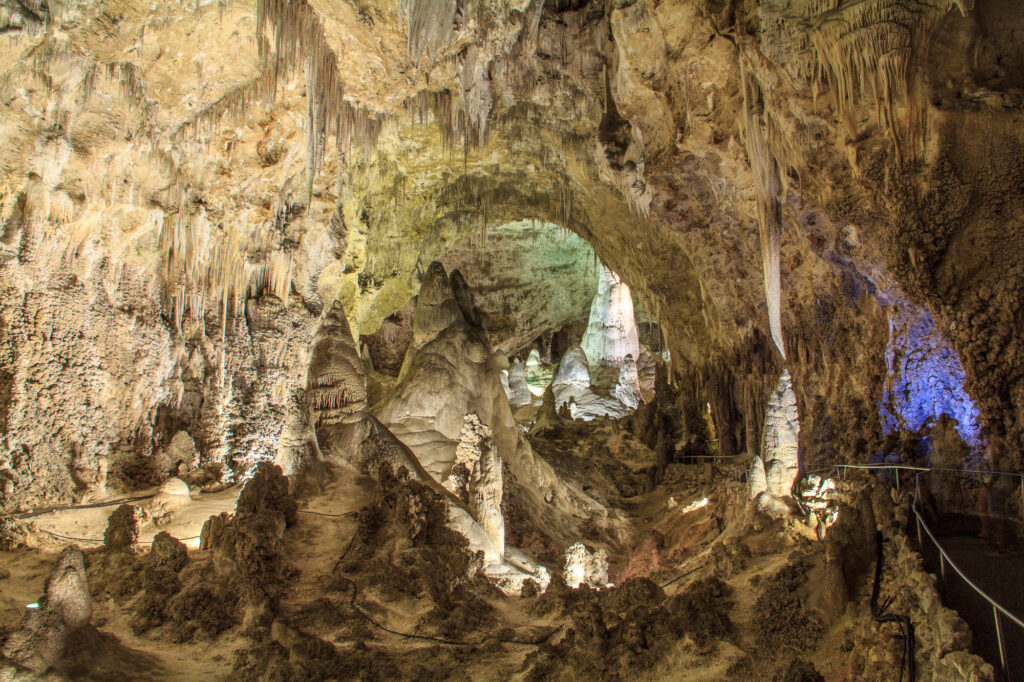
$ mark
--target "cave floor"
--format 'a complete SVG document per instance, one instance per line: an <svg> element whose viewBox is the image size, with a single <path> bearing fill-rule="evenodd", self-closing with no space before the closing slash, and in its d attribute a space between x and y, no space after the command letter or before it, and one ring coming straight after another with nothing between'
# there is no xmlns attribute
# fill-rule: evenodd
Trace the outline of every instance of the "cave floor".
<svg viewBox="0 0 1024 682"><path fill-rule="evenodd" d="M820 548L788 532L780 521L751 527L743 517L746 492L741 484L715 476L704 466L677 467L663 485L637 495L648 456L628 438L615 434L615 424L605 424L592 439L565 435L559 457L545 453L559 472L577 472L578 482L632 528L631 537L605 539L614 583L631 576L651 578L668 598L685 593L702 578L720 577L732 592L724 609L735 628L729 636L716 638L710 648L699 648L687 637L672 641L649 667L630 671L632 679L717 680L773 674L779 662L759 638L757 600L764 586L781 569L796 561L822 562ZM373 502L376 482L351 470L337 469L319 486L300 496L298 521L286 530L283 538L289 573L276 618L333 645L339 653L369 650L394 662L412 678L436 668L443 678L482 680L533 679L531 667L539 650L563 641L576 622L566 606L538 610L538 598L519 599L486 589L479 596L493 615L484 625L467 627L456 636L446 636L431 624L430 611L437 606L427 594L394 594L373 583L372 568L354 570L348 578L359 585L356 609L351 609L351 592L339 591L331 581L357 533L356 515ZM91 573L104 564L102 547L86 548L94 611L91 625L78 634L61 668L73 679L135 679L142 680L237 679L236 657L257 645L243 622L208 640L178 642L164 627L133 635L131 604L111 597L109 575ZM27 605L39 598L60 546L48 543L39 549L0 553L0 563L10 575L0 581L0 634L16 630ZM848 669L850 631L864 626L866 592L802 651L830 681L854 679ZM205 517L233 508L238 489L200 496L168 530L191 538ZM54 515L38 525L79 537L100 537L109 508ZM198 571L214 562L213 552L189 549L189 571ZM822 591L821 570L809 569L802 590L812 597ZM659 537L658 562L645 564L643 542L649 537ZM720 560L725 545L741 549L735 563L724 567ZM588 456L593 466L580 468L572 460ZM537 642L551 638L541 646L503 641ZM347 614L348 622L338 623L339 613ZM708 504L691 506L705 498Z"/></svg>

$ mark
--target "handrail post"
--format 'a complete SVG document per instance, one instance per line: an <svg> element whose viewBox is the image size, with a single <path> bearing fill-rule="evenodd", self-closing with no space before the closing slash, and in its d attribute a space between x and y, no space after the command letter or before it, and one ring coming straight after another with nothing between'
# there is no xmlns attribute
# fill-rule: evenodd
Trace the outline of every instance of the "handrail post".
<svg viewBox="0 0 1024 682"><path fill-rule="evenodd" d="M944 587L946 582L946 577L945 562L943 553L940 551L939 555L940 563L940 574Z"/></svg>
<svg viewBox="0 0 1024 682"><path fill-rule="evenodd" d="M1000 658L1001 668L1008 681L1008 682L1012 682L1011 674L1006 662L1005 652L1001 626L999 616L998 610L994 604L993 606L993 614L994 618L999 652Z"/></svg>

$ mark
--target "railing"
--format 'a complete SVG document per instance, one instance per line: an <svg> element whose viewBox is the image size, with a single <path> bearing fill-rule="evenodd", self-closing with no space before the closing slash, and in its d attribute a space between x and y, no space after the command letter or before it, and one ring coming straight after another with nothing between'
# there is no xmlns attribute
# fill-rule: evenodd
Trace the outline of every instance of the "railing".
<svg viewBox="0 0 1024 682"><path fill-rule="evenodd" d="M926 522L919 507L920 489L920 474L936 471L990 475L1012 476L1021 480L1022 501L1024 498L1024 475L1015 473L971 470L921 467L895 464L859 465L835 465L837 478L841 478L840 469L866 469L871 470L894 469L897 489L899 488L899 470L914 470L914 498L912 508L915 516L919 546L924 549L922 530L935 546L939 554L940 573L944 585L947 584L947 566L953 570L963 581L969 587L988 604L992 611L1001 670L1006 680L1012 682L1012 671L1007 656L1006 644L1001 616L1020 628L1024 634L1024 621L993 598L970 578L957 564L938 540ZM825 471L833 469L829 466Z"/></svg>

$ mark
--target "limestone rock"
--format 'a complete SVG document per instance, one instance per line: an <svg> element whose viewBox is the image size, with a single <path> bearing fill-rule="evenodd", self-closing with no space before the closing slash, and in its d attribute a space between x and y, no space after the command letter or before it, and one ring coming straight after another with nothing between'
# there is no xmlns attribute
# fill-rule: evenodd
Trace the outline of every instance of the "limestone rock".
<svg viewBox="0 0 1024 682"><path fill-rule="evenodd" d="M597 588L604 587L608 584L608 562L606 549L599 549L591 553L581 541L570 546L566 551L563 577L566 585L573 589L584 585Z"/></svg>
<svg viewBox="0 0 1024 682"><path fill-rule="evenodd" d="M993 667L979 656L963 651L956 651L947 654L935 664L932 674L932 682L993 682L995 675Z"/></svg>
<svg viewBox="0 0 1024 682"><path fill-rule="evenodd" d="M173 471L179 475L187 474L199 466L199 455L194 442L189 434L184 431L178 431L174 435L164 454L169 460Z"/></svg>
<svg viewBox="0 0 1024 682"><path fill-rule="evenodd" d="M760 456L754 456L752 463L751 468L748 474L749 494L750 498L754 499L767 490L767 482L764 463Z"/></svg>
<svg viewBox="0 0 1024 682"><path fill-rule="evenodd" d="M627 354L621 363L618 381L614 390L614 396L628 409L635 410L642 400L640 384L636 363L633 356Z"/></svg>
<svg viewBox="0 0 1024 682"><path fill-rule="evenodd" d="M142 518L141 510L134 505L126 503L119 506L109 517L104 535L104 545L109 551L118 552L127 551L134 547L138 540Z"/></svg>
<svg viewBox="0 0 1024 682"><path fill-rule="evenodd" d="M192 501L188 484L180 478L173 477L166 480L161 486L158 492L146 505L146 509L150 517L157 523L163 523L168 519L179 509L190 504Z"/></svg>
<svg viewBox="0 0 1024 682"><path fill-rule="evenodd" d="M457 320L464 318L452 290L447 273L441 263L434 261L429 265L421 283L413 320L413 349L420 348Z"/></svg>
<svg viewBox="0 0 1024 682"><path fill-rule="evenodd" d="M552 223L524 220L497 226L489 226L484 240L477 239L455 245L444 254L442 261L453 277L456 267L474 287L474 298L482 316L481 322L491 346L505 352L514 352L527 346L547 331L586 319L599 277L592 248L583 238Z"/></svg>
<svg viewBox="0 0 1024 682"><path fill-rule="evenodd" d="M528 385L525 365L517 357L513 362L508 372L509 402L512 408L515 409L531 404L533 397Z"/></svg>
<svg viewBox="0 0 1024 682"><path fill-rule="evenodd" d="M348 420L355 417L366 408L367 393L365 372L343 309L340 303L335 302L317 330L312 347L307 382L306 401L312 413L315 427Z"/></svg>
<svg viewBox="0 0 1024 682"><path fill-rule="evenodd" d="M469 481L469 496L470 510L474 517L490 538L497 552L497 559L503 559L505 544L505 524L501 509L503 487L502 462L497 453L490 443L490 437L481 442L481 454L473 464L472 471Z"/></svg>
<svg viewBox="0 0 1024 682"><path fill-rule="evenodd" d="M586 354L580 346L573 346L563 356L552 384L556 399L556 408L567 402L570 396L582 395L590 386L590 373L588 360Z"/></svg>
<svg viewBox="0 0 1024 682"><path fill-rule="evenodd" d="M763 433L762 454L766 476L766 484L768 492L777 497L790 496L800 467L798 446L799 442L799 420L795 393L792 388L789 371L784 369L776 388L771 394L765 414Z"/></svg>
<svg viewBox="0 0 1024 682"><path fill-rule="evenodd" d="M9 637L2 650L4 656L36 673L44 672L58 661L69 635L87 624L92 616L91 598L86 577L84 556L77 546L69 546L63 550L47 580L44 597L39 600L39 608L27 612L20 629Z"/></svg>
<svg viewBox="0 0 1024 682"><path fill-rule="evenodd" d="M581 346L588 359L592 380L596 380L605 373L606 368L609 372L609 383L617 377L619 367L627 355L637 358L640 352L639 337L634 316L632 297L629 287L612 271L602 265L602 273L597 292L592 303L587 329L581 342Z"/></svg>

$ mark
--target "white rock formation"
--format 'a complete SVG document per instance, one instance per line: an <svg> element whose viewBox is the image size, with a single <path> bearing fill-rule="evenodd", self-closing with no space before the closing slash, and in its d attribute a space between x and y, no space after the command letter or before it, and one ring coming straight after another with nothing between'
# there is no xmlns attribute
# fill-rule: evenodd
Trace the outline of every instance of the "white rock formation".
<svg viewBox="0 0 1024 682"><path fill-rule="evenodd" d="M770 396L765 415L762 442L762 456L765 478L764 483L766 492L775 497L787 497L792 495L792 489L800 468L798 445L799 441L799 419L796 398L791 385L791 378L788 370L784 370L776 387ZM755 477L751 476L751 497L756 495L754 487Z"/></svg>
<svg viewBox="0 0 1024 682"><path fill-rule="evenodd" d="M639 357L640 347L638 331L635 323L632 297L629 287L613 272L602 266L602 274L597 293L592 303L587 329L582 338L581 345L588 359L592 377L596 374L598 368L608 368L617 370L627 355Z"/></svg>
<svg viewBox="0 0 1024 682"><path fill-rule="evenodd" d="M590 389L590 373L588 360L586 355L581 347L575 346L567 351L561 361L552 384L556 409L569 402L572 397L578 399Z"/></svg>
<svg viewBox="0 0 1024 682"><path fill-rule="evenodd" d="M146 508L150 517L157 523L161 523L167 520L174 512L191 503L190 489L187 483L179 478L173 477L166 480L161 486L158 493L149 501Z"/></svg>
<svg viewBox="0 0 1024 682"><path fill-rule="evenodd" d="M174 435L165 453L172 467L176 467L179 474L184 474L195 469L199 464L199 455L194 442L190 435L184 431L178 431Z"/></svg>
<svg viewBox="0 0 1024 682"><path fill-rule="evenodd" d="M542 366L539 351L534 347L529 354L525 366L525 372L528 380L535 380L540 378Z"/></svg>
<svg viewBox="0 0 1024 682"><path fill-rule="evenodd" d="M526 370L523 363L519 359L515 359L508 373L509 397L509 403L514 410L532 403L533 397L526 379Z"/></svg>
<svg viewBox="0 0 1024 682"><path fill-rule="evenodd" d="M755 498L767 489L767 483L764 462L759 455L754 457L748 476L749 491L751 500Z"/></svg>
<svg viewBox="0 0 1024 682"><path fill-rule="evenodd" d="M469 500L470 510L477 521L489 536L498 554L497 559L503 559L505 546L505 527L501 509L503 486L502 462L491 442L489 437L479 443L479 456L473 465L469 483Z"/></svg>
<svg viewBox="0 0 1024 682"><path fill-rule="evenodd" d="M582 542L577 542L567 548L563 578L568 586L575 589L585 584L591 587L605 587L608 583L608 562L606 549L599 549L591 554Z"/></svg>
<svg viewBox="0 0 1024 682"><path fill-rule="evenodd" d="M619 377L614 392L615 397L625 406L631 410L635 410L638 406L642 399L639 377L635 360L633 355L626 355L620 367Z"/></svg>

